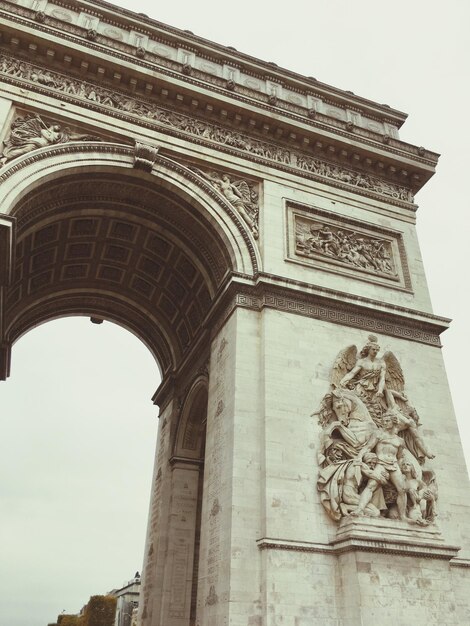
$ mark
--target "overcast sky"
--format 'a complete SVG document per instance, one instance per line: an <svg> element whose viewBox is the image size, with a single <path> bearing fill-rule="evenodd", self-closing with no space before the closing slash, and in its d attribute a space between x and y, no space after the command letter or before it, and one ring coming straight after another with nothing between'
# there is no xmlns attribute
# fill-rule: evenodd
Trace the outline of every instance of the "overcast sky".
<svg viewBox="0 0 470 626"><path fill-rule="evenodd" d="M8 383L0 383L0 413L3 424L0 454L2 514L0 524L0 552L1 626L44 626L62 611L77 612L91 594L103 593L129 579L141 567L157 421L150 399L158 384L158 370L149 352L135 337L108 323L96 327L84 318L54 321L29 333L14 347L12 376ZM396 0L393 4L361 0L291 1L280 3L240 0L232 4L202 0L192 3L162 3L156 11L152 2L120 2L156 19L306 75L409 113L400 138L443 154L436 175L418 195L418 230L435 313L453 318L452 328L443 335L444 354L466 453L470 460L470 431L465 390L468 385L468 355L470 347L468 277L469 206L467 188L468 105L470 98L468 85L470 5L467 0L414 0Z"/></svg>

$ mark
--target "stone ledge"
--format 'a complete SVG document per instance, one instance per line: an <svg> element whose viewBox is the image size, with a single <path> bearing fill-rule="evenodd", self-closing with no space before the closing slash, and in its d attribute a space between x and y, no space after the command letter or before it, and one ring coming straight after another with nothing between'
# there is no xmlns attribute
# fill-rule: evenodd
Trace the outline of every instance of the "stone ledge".
<svg viewBox="0 0 470 626"><path fill-rule="evenodd" d="M415 525L399 520L386 520L382 518L355 518L349 517L343 519L339 526L336 538L332 543L334 549L337 554L352 550L361 550L421 556L427 558L436 558L449 560L457 556L461 547L445 544L438 528L434 525L424 527Z"/></svg>
<svg viewBox="0 0 470 626"><path fill-rule="evenodd" d="M470 561L463 559L454 559L461 548L444 543L439 531L435 526L423 528L412 527L407 523L393 520L381 521L368 518L367 521L361 520L348 520L340 526L336 539L328 544L287 540L271 538L261 538L256 542L260 550L282 550L328 554L336 556L352 551L362 551L395 554L418 557L447 560L454 566L470 567Z"/></svg>
<svg viewBox="0 0 470 626"><path fill-rule="evenodd" d="M450 562L451 567L455 567L470 568L470 559L457 558L453 558Z"/></svg>

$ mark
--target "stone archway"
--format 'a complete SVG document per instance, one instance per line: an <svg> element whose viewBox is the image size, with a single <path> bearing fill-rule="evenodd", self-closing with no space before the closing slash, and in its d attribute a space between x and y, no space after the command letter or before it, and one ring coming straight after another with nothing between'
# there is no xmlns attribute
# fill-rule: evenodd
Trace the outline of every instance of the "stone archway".
<svg viewBox="0 0 470 626"><path fill-rule="evenodd" d="M0 134L5 146L0 157L0 379L8 376L11 345L34 325L62 315L79 314L110 319L139 335L159 363L164 379L153 399L159 407L159 440L153 479L139 625L143 626L190 626L195 603L197 626L293 625L422 623L469 622L468 579L470 560L468 481L439 348L448 320L433 314L417 238L414 196L433 175L439 155L399 139L404 113L136 14L94 1L65 3L59 12L47 1L39 7L10 1L2 12ZM372 520L347 519L351 499L362 498L354 512L362 517L367 469L361 465L367 449L379 459L383 446L344 435L346 446L324 446L336 417L326 390L345 383L367 368L356 357L368 336L383 377L387 368L409 415L420 414L435 459L424 461L439 485L440 528L392 519L392 506ZM197 521L197 506L201 458L204 470L197 599L192 602ZM374 397L376 421L382 409L393 409L392 384L371 382L366 383ZM202 433L206 391L192 387L207 368L207 429ZM333 431L346 434L350 417L342 413ZM384 467L398 473L398 452ZM416 448L420 441L410 420L407 427ZM403 492L398 517L404 518ZM376 352L378 336L384 353Z"/></svg>
<svg viewBox="0 0 470 626"><path fill-rule="evenodd" d="M203 485L203 471L208 393L208 364L212 338L207 322L215 303L232 276L254 276L260 267L252 236L232 206L195 172L165 157L156 157L154 166L143 170L135 167L135 152L127 146L100 144L61 146L39 150L14 163L3 173L1 191L6 223L2 225L11 237L10 264L2 289L2 315L3 379L10 374L10 348L23 335L37 325L59 317L81 315L112 321L130 330L146 344L159 365L163 380L159 393L169 397L158 401L161 408L160 430L170 430L168 468L164 497L154 491L151 499L160 506L158 521L160 558L157 565L152 558L155 519L151 511L144 583L151 586L152 607L142 607L155 615L159 609L166 624L195 624ZM160 477L156 468L155 485Z"/></svg>
<svg viewBox="0 0 470 626"><path fill-rule="evenodd" d="M55 317L77 313L106 318L126 327L141 338L155 357L164 375L173 370L203 333L203 320L219 290L232 272L253 275L259 263L250 236L236 212L197 174L167 158L158 157L154 167L147 172L134 168L135 154L130 147L102 143L88 146L74 144L39 150L15 163L1 177L1 199L5 214L15 222L15 243L12 247L10 284L5 286L2 332L2 348L8 352L15 341L32 327ZM10 359L6 356L3 377L8 375Z"/></svg>

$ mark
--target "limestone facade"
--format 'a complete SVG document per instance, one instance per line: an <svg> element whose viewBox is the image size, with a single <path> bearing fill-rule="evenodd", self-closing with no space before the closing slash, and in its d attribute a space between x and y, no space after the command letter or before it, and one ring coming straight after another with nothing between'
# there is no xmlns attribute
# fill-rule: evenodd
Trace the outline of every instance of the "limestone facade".
<svg viewBox="0 0 470 626"><path fill-rule="evenodd" d="M0 61L1 217L0 369L3 380L9 375L13 342L38 323L64 315L80 314L112 321L132 330L150 349L159 365L163 380L153 399L159 407L158 437L138 622L143 626L282 626L401 624L464 624L470 622L470 565L469 484L441 355L439 336L449 322L432 312L416 231L414 195L434 173L438 155L399 140L405 114L96 0L51 2L1 1ZM316 414L329 389L336 356L348 346L362 347L373 334L384 353L393 353L406 382L406 393L420 417L419 433L433 452L415 469L435 475L435 519L409 520L414 487L407 487L404 519L395 519L387 508L378 517L357 514L357 505L335 521L327 515L318 490L324 432ZM361 466L362 456L333 461ZM368 453L380 455L377 444Z"/></svg>

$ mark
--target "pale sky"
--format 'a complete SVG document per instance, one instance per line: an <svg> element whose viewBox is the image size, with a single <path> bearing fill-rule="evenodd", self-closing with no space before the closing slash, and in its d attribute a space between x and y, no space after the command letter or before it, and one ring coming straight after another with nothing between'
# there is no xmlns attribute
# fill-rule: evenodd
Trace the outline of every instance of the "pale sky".
<svg viewBox="0 0 470 626"><path fill-rule="evenodd" d="M63 610L76 613L92 594L102 593L123 583L141 569L157 421L150 399L158 384L158 370L149 352L135 337L109 323L94 326L85 318L55 321L30 332L14 347L11 380L0 384L0 413L3 424L0 452L2 514L0 524L0 586L3 598L0 607L0 626L46 626ZM443 338L445 360L468 463L470 459L470 431L465 390L468 385L468 355L470 348L468 273L469 206L466 185L469 89L468 85L470 5L467 0L397 0L392 4L370 0L262 2L243 0L230 4L201 0L193 3L162 3L156 10L151 2L120 2L156 19L268 61L409 113L400 138L443 154L435 176L418 195L418 231L435 313L455 319Z"/></svg>

